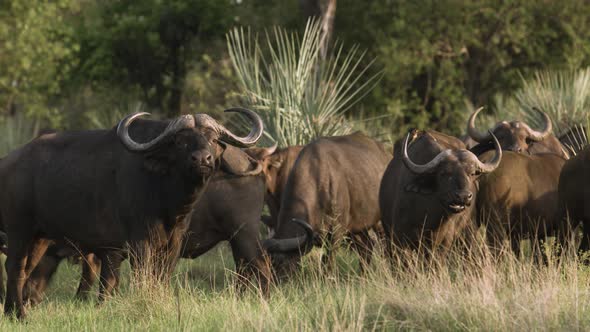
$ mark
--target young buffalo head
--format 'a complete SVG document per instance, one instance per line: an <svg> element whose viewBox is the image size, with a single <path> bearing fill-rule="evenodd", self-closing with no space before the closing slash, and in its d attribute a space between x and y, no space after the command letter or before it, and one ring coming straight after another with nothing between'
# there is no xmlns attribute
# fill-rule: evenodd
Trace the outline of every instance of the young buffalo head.
<svg viewBox="0 0 590 332"><path fill-rule="evenodd" d="M500 143L502 149L522 153L530 153L532 146L536 143L542 142L551 136L552 128L552 124L550 119L547 114L536 108L532 108L540 114L544 121L544 127L541 131L533 130L525 123L521 121L512 121L510 122L504 121L497 123L490 133L482 133L475 128L475 120L478 114L483 108L479 108L471 115L468 121L467 130L468 135L474 140L479 143L486 143L491 141L491 133L495 135ZM560 150L554 152L560 153Z"/></svg>
<svg viewBox="0 0 590 332"><path fill-rule="evenodd" d="M146 168L151 171L168 174L176 172L196 181L200 179L209 177L214 171L216 163L224 149L226 142L239 147L248 147L254 145L263 133L263 126L261 118L255 113L249 110L240 108L227 109L226 112L237 112L246 116L254 124L251 132L245 137L238 137L207 114L184 115L171 121L163 131L156 137L141 143L131 138L129 126L140 117L149 113L136 113L128 116L121 120L117 127L117 134L122 144L130 151L143 153L146 158ZM136 131L141 141L145 140L147 128L138 128Z"/></svg>
<svg viewBox="0 0 590 332"><path fill-rule="evenodd" d="M408 142L410 138L410 134L404 139L402 154L402 160L404 164L416 177L414 181L406 186L405 191L431 195L435 195L438 201L448 214L461 213L472 204L476 187L476 179L482 174L489 173L498 167L502 156L502 150L499 143L494 134L490 133L495 145L496 154L492 161L486 163L482 162L470 151L463 149L448 149L441 152L426 164L415 164L408 155Z"/></svg>
<svg viewBox="0 0 590 332"><path fill-rule="evenodd" d="M262 220L265 224L272 232L276 227L280 206L281 195L287 181L289 173L303 146L290 146L286 148L278 149L276 143L274 146L266 148L252 148L245 150L249 155L260 162L262 166L262 170L265 176L266 191L265 196L265 202L269 208L270 216L263 216Z"/></svg>

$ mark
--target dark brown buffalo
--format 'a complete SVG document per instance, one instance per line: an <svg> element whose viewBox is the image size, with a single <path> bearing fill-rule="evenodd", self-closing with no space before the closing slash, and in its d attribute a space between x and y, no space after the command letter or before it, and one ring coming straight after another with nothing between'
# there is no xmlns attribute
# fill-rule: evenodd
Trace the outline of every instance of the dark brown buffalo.
<svg viewBox="0 0 590 332"><path fill-rule="evenodd" d="M256 171L244 176L248 168L241 167L237 169L225 168L223 163L221 172L212 179L203 197L196 205L188 232L183 244L182 258L195 258L205 253L222 241L229 241L238 274L243 280L250 282L257 280L265 292L269 283L270 269L264 258L260 240L260 225L261 215L264 203L265 187L264 177L260 173L261 169L253 167ZM231 159L236 160L246 160L247 155L236 148ZM252 165L259 165L255 161Z"/></svg>
<svg viewBox="0 0 590 332"><path fill-rule="evenodd" d="M413 131L402 141L396 142L393 159L389 164L383 176L380 189L379 200L384 230L391 244L387 246L390 256L395 248L405 248L416 249L422 245L428 248L448 248L472 223L473 210L472 205L477 193L477 182L481 175L493 172L499 164L502 157L502 152L498 142L493 135L496 151L493 160L487 163L482 162L472 153L466 149L464 143L458 139L435 131ZM414 138L409 145L410 137Z"/></svg>
<svg viewBox="0 0 590 332"><path fill-rule="evenodd" d="M583 235L581 243L580 250L585 251L590 250L590 146L586 146L583 150L566 162L562 169L559 179L558 195L559 197L559 208L557 217L559 221L569 223L571 229L574 229L577 225L581 223L583 227Z"/></svg>
<svg viewBox="0 0 590 332"><path fill-rule="evenodd" d="M196 203L189 228L183 240L181 257L192 259L205 253L222 241L229 241L238 275L246 282L258 281L263 291L267 291L271 275L270 270L263 257L260 245L260 219L264 201L265 185L260 166L257 162L253 161L241 150L229 146L222 155L220 168L211 179L201 199ZM55 245L48 252L28 279L25 289L25 298L33 304L39 303L50 280L62 259L77 253L65 250L59 250ZM76 297L86 299L100 268L100 260L90 253L82 261L82 276Z"/></svg>
<svg viewBox="0 0 590 332"><path fill-rule="evenodd" d="M503 121L496 124L491 131L497 138L504 151L511 151L530 154L551 153L567 158L569 156L557 138L552 133L552 124L550 119L547 114L536 108L534 108L543 118L545 123L544 127L541 131L533 130L525 123L521 121ZM482 133L475 128L475 120L478 114L483 108L479 108L470 117L468 121L467 130L468 135L482 146L482 150L477 150L477 145L472 151L478 155L483 151L487 150L492 146L491 137L489 133Z"/></svg>
<svg viewBox="0 0 590 332"><path fill-rule="evenodd" d="M477 201L478 221L486 226L487 238L494 252L501 248L501 242L505 239L511 240L513 250L517 255L520 249L519 245L521 239L530 238L535 246L537 240L561 231L559 221L555 219L558 205L558 189L559 175L566 160L559 156L550 153L546 154L528 155L505 151L500 166L491 174L481 177ZM484 159L491 158L489 151L480 156Z"/></svg>
<svg viewBox="0 0 590 332"><path fill-rule="evenodd" d="M391 156L381 144L359 132L346 136L319 138L303 148L292 169L282 194L278 222L274 237L266 240L264 245L270 255L273 264L279 274L283 274L320 239L327 250L324 260L330 265L332 258L331 247L344 235L351 235L359 250L363 261L368 264L370 260L372 241L368 232L380 219L378 204L378 190L380 179Z"/></svg>
<svg viewBox="0 0 590 332"><path fill-rule="evenodd" d="M276 227L279 213L282 194L286 186L289 174L303 146L292 146L276 150L276 146L269 148L251 148L244 150L252 157L260 161L265 176L266 188L265 202L269 210L270 216L263 216L264 223L273 231Z"/></svg>
<svg viewBox="0 0 590 332"><path fill-rule="evenodd" d="M5 313L24 317L23 288L25 282L53 240L66 244L72 244L84 252L94 252L104 263L101 270L101 300L110 292L118 275L122 249L129 246L133 252L133 266L137 267L154 255L171 258L156 261L153 265L154 273L169 274L180 246L180 240L188 225L187 217L206 186L225 144L221 140L243 147L254 145L262 133L262 121L254 112L242 109L230 109L247 116L255 125L248 137L237 137L206 114L181 116L173 121L157 121L135 120L146 113L133 114L123 119L115 129L84 131L44 135L16 150L0 161L0 208L2 225L8 236L7 271L8 275Z"/></svg>

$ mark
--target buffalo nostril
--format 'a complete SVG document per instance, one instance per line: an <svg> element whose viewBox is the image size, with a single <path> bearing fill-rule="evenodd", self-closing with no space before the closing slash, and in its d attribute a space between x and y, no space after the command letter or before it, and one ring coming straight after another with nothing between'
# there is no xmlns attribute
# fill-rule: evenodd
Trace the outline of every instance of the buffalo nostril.
<svg viewBox="0 0 590 332"><path fill-rule="evenodd" d="M210 165L212 163L212 159L213 159L211 154L209 153L207 153L203 158L203 164Z"/></svg>
<svg viewBox="0 0 590 332"><path fill-rule="evenodd" d="M460 192L455 192L454 197L456 202L458 203L469 204L471 201L473 197L473 193L469 191L458 191Z"/></svg>
<svg viewBox="0 0 590 332"><path fill-rule="evenodd" d="M197 164L210 166L213 162L213 156L208 152L203 153L201 152L196 152L192 154L191 155L191 159L193 163Z"/></svg>

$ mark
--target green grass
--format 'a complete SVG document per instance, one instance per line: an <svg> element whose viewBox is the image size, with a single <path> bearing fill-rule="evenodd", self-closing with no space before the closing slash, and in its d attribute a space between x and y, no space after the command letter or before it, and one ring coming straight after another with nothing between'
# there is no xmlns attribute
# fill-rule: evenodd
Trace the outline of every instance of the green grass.
<svg viewBox="0 0 590 332"><path fill-rule="evenodd" d="M273 331L294 330L436 330L444 331L470 330L590 330L590 275L588 269L571 258L564 258L559 264L553 262L547 266L538 266L524 256L519 261L509 254L496 261L484 253L470 260L453 253L447 263L438 259L427 265L414 254L405 254L406 264L395 263L393 269L381 257L374 263L367 274L358 274L356 255L344 250L338 251L337 268L331 272L320 272L319 249L306 257L301 271L289 281L273 288L270 297L264 298L254 290L238 293L233 286L233 265L227 248L223 246L198 259L181 263L170 286L138 287L129 282L129 267L125 266L120 292L101 306L91 302L79 302L73 299L79 273L78 267L64 263L60 266L57 277L48 290L46 299L39 306L29 309L27 322L17 322L4 318L0 319L0 331L36 331L59 330L109 331L146 330L227 330L232 331L255 330Z"/></svg>

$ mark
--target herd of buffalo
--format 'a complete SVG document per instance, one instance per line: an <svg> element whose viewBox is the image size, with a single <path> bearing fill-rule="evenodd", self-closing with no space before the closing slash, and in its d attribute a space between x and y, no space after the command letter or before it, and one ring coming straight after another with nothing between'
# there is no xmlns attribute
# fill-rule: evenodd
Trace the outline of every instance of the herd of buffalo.
<svg viewBox="0 0 590 332"><path fill-rule="evenodd" d="M544 112L537 110L545 125L537 131L521 121L502 121L486 132L474 128L479 109L469 117L466 137L458 138L434 131L412 130L391 148L359 132L344 136L319 138L305 146L259 148L254 146L263 134L263 122L257 114L241 107L227 110L246 116L252 128L246 137L236 135L206 114L186 115L167 121L141 119L146 113L127 115L113 129L45 133L0 159L0 243L6 256L7 287L3 289L3 272L0 268L0 297L5 299L4 312L23 319L26 304L37 304L62 259L82 255L82 274L77 297L86 298L99 277L99 301L103 301L117 287L122 260L129 259L134 272L141 268L163 278L170 275L179 257L196 258L223 241L229 241L238 274L247 282L256 281L266 293L272 279L287 276L303 256L315 246L324 247L322 260L327 268L333 264L333 248L344 239L359 253L362 270L370 264L375 241L384 241L388 256L400 249L416 249L420 246L445 249L484 225L489 249L498 250L508 240L516 253L523 238L536 243L549 235L565 242L567 231L582 225L581 249L590 250L590 198L584 185L590 181L590 148L572 148L570 132L558 138L552 134L552 122ZM268 227L269 237L263 240L260 235L261 221ZM266 204L269 215L261 215Z"/></svg>

